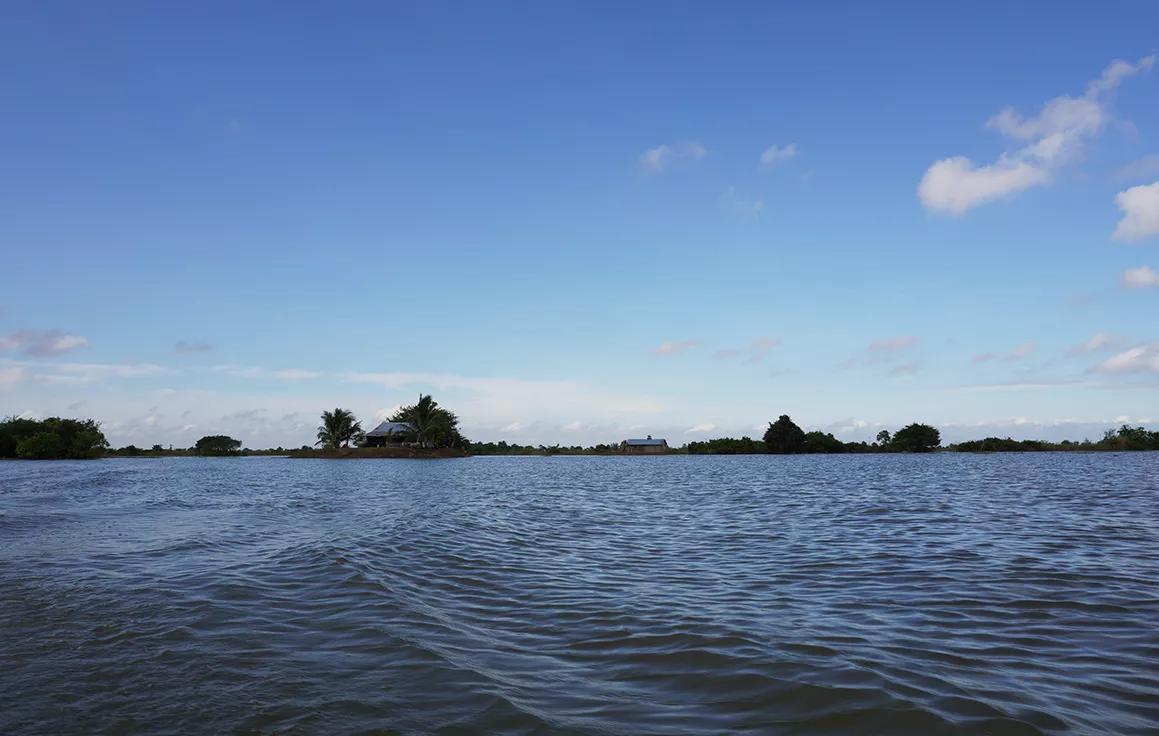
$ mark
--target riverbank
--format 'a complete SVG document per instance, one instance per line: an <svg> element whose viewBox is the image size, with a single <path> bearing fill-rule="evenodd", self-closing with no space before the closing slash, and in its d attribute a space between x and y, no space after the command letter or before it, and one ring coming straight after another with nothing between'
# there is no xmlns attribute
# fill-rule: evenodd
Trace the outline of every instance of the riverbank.
<svg viewBox="0 0 1159 736"><path fill-rule="evenodd" d="M466 457L468 453L455 449L433 449L389 447L377 448L341 448L334 450L315 449L305 450L300 450L289 453L288 457L292 459L305 459L309 458L320 459L445 459Z"/></svg>

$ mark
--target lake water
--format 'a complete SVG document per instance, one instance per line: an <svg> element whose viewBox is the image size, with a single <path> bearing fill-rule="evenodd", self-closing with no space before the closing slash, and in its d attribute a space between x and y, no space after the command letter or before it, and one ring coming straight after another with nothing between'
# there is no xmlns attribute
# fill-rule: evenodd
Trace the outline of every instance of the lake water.
<svg viewBox="0 0 1159 736"><path fill-rule="evenodd" d="M438 461L354 461L184 458L0 464L0 734L434 734L916 734L1159 734L1159 453L1112 455L479 458Z"/></svg>

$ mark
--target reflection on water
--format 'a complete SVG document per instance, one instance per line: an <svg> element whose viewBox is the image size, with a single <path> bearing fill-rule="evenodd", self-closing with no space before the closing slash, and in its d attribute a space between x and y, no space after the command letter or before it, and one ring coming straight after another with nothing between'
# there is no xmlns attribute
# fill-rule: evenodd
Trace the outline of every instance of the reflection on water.
<svg viewBox="0 0 1159 736"><path fill-rule="evenodd" d="M484 458L444 461L342 461L178 458L60 463L0 463L0 732L10 734L173 733L601 733L605 734L834 733L1159 733L1159 454L1128 455L553 458Z"/></svg>

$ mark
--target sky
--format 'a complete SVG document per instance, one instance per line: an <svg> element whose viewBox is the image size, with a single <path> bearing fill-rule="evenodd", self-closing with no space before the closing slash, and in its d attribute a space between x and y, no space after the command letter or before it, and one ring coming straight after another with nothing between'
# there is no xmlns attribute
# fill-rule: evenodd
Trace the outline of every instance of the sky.
<svg viewBox="0 0 1159 736"><path fill-rule="evenodd" d="M40 2L9 7L0 33L0 415L92 417L114 444L190 446L201 435L226 433L255 448L312 444L322 409L350 408L367 429L424 392L456 412L470 439L584 446L651 434L675 444L718 436L758 435L780 414L851 441L918 421L940 426L944 437L1095 438L1119 423L1159 426L1159 11L1157 3L647 3Z"/></svg>

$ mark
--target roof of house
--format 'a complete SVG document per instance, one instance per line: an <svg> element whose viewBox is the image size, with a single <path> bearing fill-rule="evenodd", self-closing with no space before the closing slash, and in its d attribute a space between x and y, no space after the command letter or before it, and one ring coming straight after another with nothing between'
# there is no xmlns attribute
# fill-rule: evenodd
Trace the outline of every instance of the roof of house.
<svg viewBox="0 0 1159 736"><path fill-rule="evenodd" d="M631 439L625 440L625 444L629 446L654 446L667 445L666 440L662 439L653 439L650 438L646 439Z"/></svg>
<svg viewBox="0 0 1159 736"><path fill-rule="evenodd" d="M405 433L413 431L414 427L409 423L405 422L394 422L384 421L373 430L367 433L367 436L386 436Z"/></svg>

